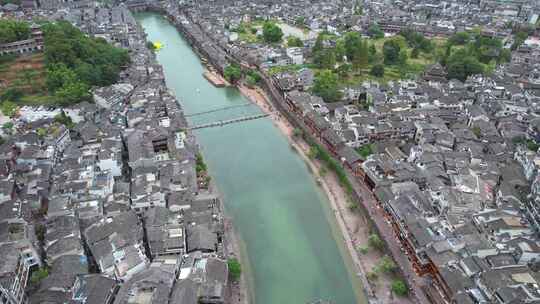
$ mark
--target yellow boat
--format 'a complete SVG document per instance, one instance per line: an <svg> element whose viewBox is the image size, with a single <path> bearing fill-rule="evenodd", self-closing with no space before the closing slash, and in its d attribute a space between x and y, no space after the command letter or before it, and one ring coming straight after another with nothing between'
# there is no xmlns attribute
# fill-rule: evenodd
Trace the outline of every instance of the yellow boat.
<svg viewBox="0 0 540 304"><path fill-rule="evenodd" d="M158 51L163 48L163 44L160 42L157 41L153 43L154 48L157 52Z"/></svg>

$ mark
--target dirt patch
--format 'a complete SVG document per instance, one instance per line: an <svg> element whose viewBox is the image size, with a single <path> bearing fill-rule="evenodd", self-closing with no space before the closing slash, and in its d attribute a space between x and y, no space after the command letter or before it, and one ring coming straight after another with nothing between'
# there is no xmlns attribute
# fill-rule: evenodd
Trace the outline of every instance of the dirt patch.
<svg viewBox="0 0 540 304"><path fill-rule="evenodd" d="M25 94L31 94L42 93L46 90L45 83L45 78L46 74L43 54L39 53L39 54L26 55L18 57L11 61L0 64L0 90L4 90L10 88L16 88L21 90Z"/></svg>

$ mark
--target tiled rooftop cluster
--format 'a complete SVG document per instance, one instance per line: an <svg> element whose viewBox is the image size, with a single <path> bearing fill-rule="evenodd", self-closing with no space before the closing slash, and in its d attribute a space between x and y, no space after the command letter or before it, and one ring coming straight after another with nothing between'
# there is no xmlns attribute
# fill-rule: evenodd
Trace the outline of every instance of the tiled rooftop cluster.
<svg viewBox="0 0 540 304"><path fill-rule="evenodd" d="M132 62L121 74L118 84L93 90L95 103L83 103L63 110L43 107L25 107L20 110L8 139L0 148L0 251L5 258L0 262L0 290L10 303L155 303L219 303L224 301L228 278L223 220L220 198L209 190L208 183L196 169L198 147L192 134L188 130L182 107L165 86L163 71L146 45L146 36L126 6L104 7L86 7L47 12L33 11L26 14L46 16L51 19L67 19L88 34L105 38L108 42L129 50ZM48 275L28 291L30 273L47 271ZM69 129L57 120L58 115L68 115L74 123Z"/></svg>
<svg viewBox="0 0 540 304"><path fill-rule="evenodd" d="M522 76L533 70L534 63L518 76L507 73L512 64L498 68L493 76L475 76L463 81L434 81L426 72L425 79L391 82L385 85L367 82L358 87L347 89L357 102L347 101L335 103L328 103L301 90L302 86L296 85L283 89L283 74L274 75L275 86L282 88L288 108L298 116L327 147L355 173L358 179L368 185L402 247L403 254L407 254L417 273L429 278L435 288L428 291L432 298L462 303L517 303L516 299L533 303L539 299L537 287L540 280L537 264L540 253L538 202L538 169L540 165L536 143L538 139L538 104L540 97L535 83ZM354 150L369 144L373 154L366 157ZM514 55L515 61L528 56L536 50Z"/></svg>

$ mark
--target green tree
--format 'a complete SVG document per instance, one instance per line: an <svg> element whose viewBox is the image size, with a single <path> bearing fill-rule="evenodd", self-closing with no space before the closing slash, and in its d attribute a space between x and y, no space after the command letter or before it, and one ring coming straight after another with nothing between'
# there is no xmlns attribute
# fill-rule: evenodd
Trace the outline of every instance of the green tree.
<svg viewBox="0 0 540 304"><path fill-rule="evenodd" d="M370 44L368 50L369 54L368 59L369 63L373 64L381 61L379 57L379 55L376 48L374 44Z"/></svg>
<svg viewBox="0 0 540 304"><path fill-rule="evenodd" d="M305 17L301 16L300 16L296 18L295 19L295 25L301 27L305 26Z"/></svg>
<svg viewBox="0 0 540 304"><path fill-rule="evenodd" d="M30 34L31 32L30 27L28 23L23 21L18 21L10 19L0 19L0 44L4 43L8 43L16 41L23 40L30 38Z"/></svg>
<svg viewBox="0 0 540 304"><path fill-rule="evenodd" d="M297 37L293 36L288 36L287 39L287 46L290 47L303 47L304 45L301 39Z"/></svg>
<svg viewBox="0 0 540 304"><path fill-rule="evenodd" d="M47 268L45 267L41 268L40 268L33 271L32 272L30 279L30 280L33 284L37 284L38 283L49 275L49 272Z"/></svg>
<svg viewBox="0 0 540 304"><path fill-rule="evenodd" d="M419 50L418 48L414 48L411 52L411 58L415 59L419 57Z"/></svg>
<svg viewBox="0 0 540 304"><path fill-rule="evenodd" d="M374 233L373 233L368 236L368 245L378 250L383 250L384 248L384 243L383 241L378 234Z"/></svg>
<svg viewBox="0 0 540 304"><path fill-rule="evenodd" d="M407 57L408 59L407 51L404 49L402 49L399 53L399 57L398 64L401 66L405 66L407 63Z"/></svg>
<svg viewBox="0 0 540 304"><path fill-rule="evenodd" d="M367 278L369 282L374 282L378 280L378 274L376 272L372 271L366 274L366 278Z"/></svg>
<svg viewBox="0 0 540 304"><path fill-rule="evenodd" d="M430 40L426 38L421 34L410 28L406 28L402 30L401 30L399 34L400 35L405 38L409 47L417 49L423 51L421 52L429 53L433 50L433 46Z"/></svg>
<svg viewBox="0 0 540 304"><path fill-rule="evenodd" d="M10 130L12 129L14 125L13 122L9 121L7 122L2 125L2 129L6 130Z"/></svg>
<svg viewBox="0 0 540 304"><path fill-rule="evenodd" d="M389 273L394 272L397 270L397 264L388 256L383 256L379 261L376 267L377 268L377 272Z"/></svg>
<svg viewBox="0 0 540 304"><path fill-rule="evenodd" d="M1 103L0 108L1 111L5 116L12 117L16 114L18 108L17 104L11 101L7 100L6 100Z"/></svg>
<svg viewBox="0 0 540 304"><path fill-rule="evenodd" d="M74 82L66 83L60 89L56 90L55 95L58 99L59 104L63 106L67 106L75 104L81 102L86 101L90 101L91 97L88 86L84 83L79 81Z"/></svg>
<svg viewBox="0 0 540 304"><path fill-rule="evenodd" d="M325 38L323 34L319 34L312 49L314 56L320 52L323 51L324 47L324 38Z"/></svg>
<svg viewBox="0 0 540 304"><path fill-rule="evenodd" d="M234 83L238 81L241 78L242 74L241 68L237 65L233 64L229 65L224 69L224 77L229 81Z"/></svg>
<svg viewBox="0 0 540 304"><path fill-rule="evenodd" d="M283 34L281 28L274 23L272 22L265 22L263 26L263 37L265 42L270 43L277 43L281 41Z"/></svg>
<svg viewBox="0 0 540 304"><path fill-rule="evenodd" d="M313 93L318 96L322 97L326 102L332 102L339 101L343 94L339 91L338 82L338 78L336 74L329 70L323 70L315 77L313 89Z"/></svg>
<svg viewBox="0 0 540 304"><path fill-rule="evenodd" d="M0 101L4 101L8 100L13 101L19 101L20 99L23 95L23 93L19 88L15 87L11 87L7 89L1 94L0 95Z"/></svg>
<svg viewBox="0 0 540 304"><path fill-rule="evenodd" d="M334 49L328 48L326 48L316 54L315 53L314 62L319 68L324 69L333 69L336 63L336 58Z"/></svg>
<svg viewBox="0 0 540 304"><path fill-rule="evenodd" d="M343 62L344 57L346 54L345 46L345 42L344 39L339 39L336 41L335 52L335 56L337 61L339 62Z"/></svg>
<svg viewBox="0 0 540 304"><path fill-rule="evenodd" d="M482 136L482 132L480 127L476 126L474 126L471 130L476 137L479 138Z"/></svg>
<svg viewBox="0 0 540 304"><path fill-rule="evenodd" d="M502 49L499 57L497 61L500 63L509 62L511 59L511 50L507 49Z"/></svg>
<svg viewBox="0 0 540 304"><path fill-rule="evenodd" d="M55 122L59 123L65 126L69 129L73 129L75 126L70 116L68 116L64 111L60 111L62 112L54 117Z"/></svg>
<svg viewBox="0 0 540 304"><path fill-rule="evenodd" d="M357 15L362 15L363 13L363 8L361 4L362 3L357 2L354 9L354 14Z"/></svg>
<svg viewBox="0 0 540 304"><path fill-rule="evenodd" d="M399 296L406 296L408 293L408 288L404 281L400 279L397 279L392 282L391 287L392 292Z"/></svg>
<svg viewBox="0 0 540 304"><path fill-rule="evenodd" d="M387 65L393 65L400 64L400 57L401 47L399 43L395 40L391 39L384 42L383 47L384 64Z"/></svg>
<svg viewBox="0 0 540 304"><path fill-rule="evenodd" d="M376 77L383 77L384 75L385 70L384 65L380 64L374 64L370 71L370 74Z"/></svg>
<svg viewBox="0 0 540 304"><path fill-rule="evenodd" d="M48 131L47 129L43 128L37 128L36 132L39 137L39 138L43 138L47 135Z"/></svg>
<svg viewBox="0 0 540 304"><path fill-rule="evenodd" d="M372 24L368 29L368 35L373 38L375 39L379 39L384 37L384 33L377 24Z"/></svg>
<svg viewBox="0 0 540 304"><path fill-rule="evenodd" d="M46 82L49 93L62 97L61 102L74 99L85 100L89 93L80 92L81 87L88 89L93 86L105 86L115 83L118 79L118 73L129 63L130 59L127 50L111 46L102 38L96 38L87 36L67 21L60 21L53 23L45 23L42 27L44 34L44 52L47 71Z"/></svg>
<svg viewBox="0 0 540 304"><path fill-rule="evenodd" d="M353 61L357 50L361 45L361 38L359 33L357 32L349 32L344 35L344 43L345 53L349 61Z"/></svg>
<svg viewBox="0 0 540 304"><path fill-rule="evenodd" d="M467 32L459 32L450 37L448 42L452 44L453 45L464 45L469 42L471 38L469 33Z"/></svg>
<svg viewBox="0 0 540 304"><path fill-rule="evenodd" d="M354 52L353 61L353 67L355 70L359 70L367 67L369 62L369 51L368 47L367 42L363 41L360 41L358 46L357 47Z"/></svg>
<svg viewBox="0 0 540 304"><path fill-rule="evenodd" d="M197 152L196 159L196 170L197 174L199 174L207 171L207 167L202 156L202 154L198 153Z"/></svg>
<svg viewBox="0 0 540 304"><path fill-rule="evenodd" d="M520 31L516 33L514 37L514 42L511 47L512 51L516 49L528 38L529 34L527 31Z"/></svg>
<svg viewBox="0 0 540 304"><path fill-rule="evenodd" d="M260 82L261 78L260 74L255 71L251 70L247 73L246 78L246 83L250 86L252 87L256 85Z"/></svg>
<svg viewBox="0 0 540 304"><path fill-rule="evenodd" d="M458 79L464 81L471 75L480 74L484 72L484 67L474 56L470 55L469 56L465 50L459 50L452 53L452 55L448 58L446 63L447 65L448 79Z"/></svg>
<svg viewBox="0 0 540 304"><path fill-rule="evenodd" d="M341 78L345 78L349 76L349 75L352 70L352 65L344 63L345 64L341 64L336 70L336 71Z"/></svg>
<svg viewBox="0 0 540 304"><path fill-rule="evenodd" d="M66 84L76 82L78 77L75 72L62 63L52 64L48 67L47 73L46 84L49 91L54 92Z"/></svg>
<svg viewBox="0 0 540 304"><path fill-rule="evenodd" d="M233 281L237 281L240 279L241 273L241 265L239 261L235 258L229 258L227 262L229 274Z"/></svg>
<svg viewBox="0 0 540 304"><path fill-rule="evenodd" d="M367 246L362 246L358 248L358 252L364 255L368 253L369 251L369 247Z"/></svg>
<svg viewBox="0 0 540 304"><path fill-rule="evenodd" d="M362 157L366 158L370 155L373 154L373 149L371 144L366 144L362 146L356 149L356 150Z"/></svg>

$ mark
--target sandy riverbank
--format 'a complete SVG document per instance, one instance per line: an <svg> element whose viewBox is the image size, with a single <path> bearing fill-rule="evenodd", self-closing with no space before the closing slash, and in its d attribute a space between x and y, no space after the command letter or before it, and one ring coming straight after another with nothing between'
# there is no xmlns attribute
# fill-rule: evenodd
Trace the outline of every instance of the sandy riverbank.
<svg viewBox="0 0 540 304"><path fill-rule="evenodd" d="M355 268L353 272L363 279L365 274L372 271L382 255L374 249L365 254L359 254L358 248L368 246L369 227L368 222L364 215L357 211L351 211L349 208L349 201L348 196L345 191L341 186L335 174L329 172L325 174L321 174L324 165L317 160L308 157L310 146L300 138L293 136L294 128L279 112L274 109L268 98L263 90L259 88L249 88L243 85L238 85L240 92L250 100L255 103L266 113L271 113L271 117L275 126L287 137L291 145L307 163L317 180L321 188L328 198L332 212L333 212L343 237L343 240L350 255ZM381 274L378 280L375 284L370 284L370 290L366 290L367 296L371 295L381 303L412 303L409 299L403 298L394 298L390 291L391 277L387 275Z"/></svg>

